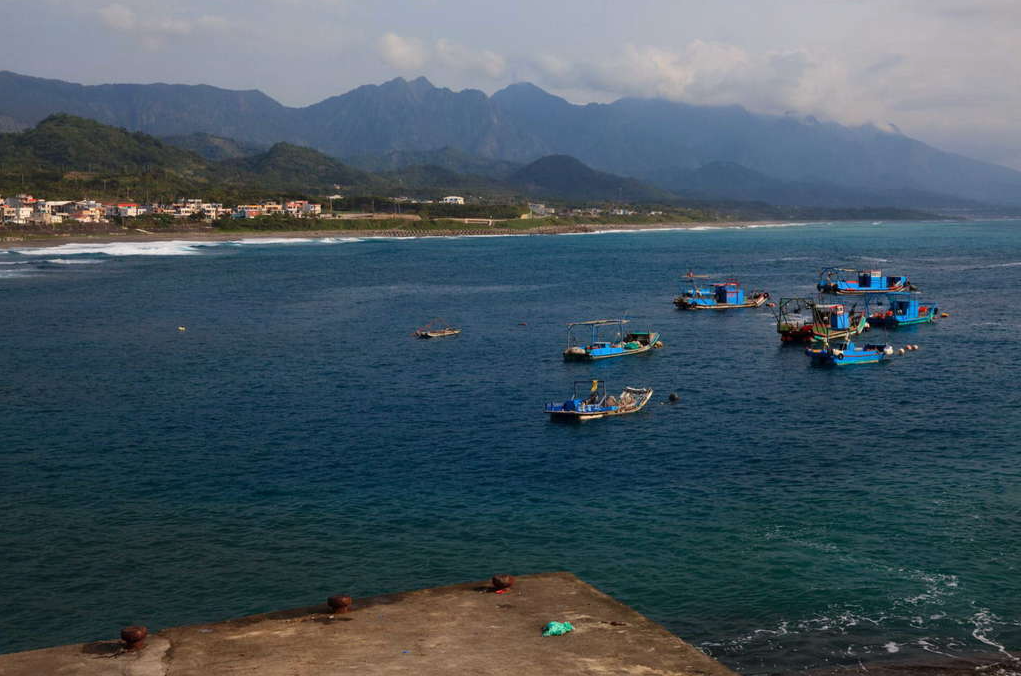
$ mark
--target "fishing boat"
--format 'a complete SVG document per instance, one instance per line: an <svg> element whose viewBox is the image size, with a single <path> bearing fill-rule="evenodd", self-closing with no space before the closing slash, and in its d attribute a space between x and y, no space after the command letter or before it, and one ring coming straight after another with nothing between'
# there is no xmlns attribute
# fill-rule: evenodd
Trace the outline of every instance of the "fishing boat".
<svg viewBox="0 0 1021 676"><path fill-rule="evenodd" d="M875 327L894 328L921 324L932 323L936 318L939 312L937 305L922 305L918 294L907 292L887 294L888 308L885 312L880 310L871 314L868 319L870 325Z"/></svg>
<svg viewBox="0 0 1021 676"><path fill-rule="evenodd" d="M906 276L895 276L883 275L882 270L861 270L831 267L823 269L820 273L817 287L820 292L841 295L853 295L896 292L914 289Z"/></svg>
<svg viewBox="0 0 1021 676"><path fill-rule="evenodd" d="M746 295L745 291L740 282L735 279L709 283L699 281L708 277L689 272L683 278L690 281L691 287L675 298L674 303L678 308L686 310L721 310L760 307L768 300L769 294L764 291L754 291Z"/></svg>
<svg viewBox="0 0 1021 676"><path fill-rule="evenodd" d="M869 325L865 311L858 310L856 304L849 308L842 304L833 304L821 303L805 298L782 298L774 312L777 330L783 343L804 343L819 340L845 340L868 329ZM811 315L803 314L805 310L810 311Z"/></svg>
<svg viewBox="0 0 1021 676"><path fill-rule="evenodd" d="M574 383L574 392L571 398L561 403L547 403L544 408L552 420L580 421L606 417L624 415L641 410L651 398L654 390L646 388L625 387L619 396L607 395L604 380L581 380Z"/></svg>
<svg viewBox="0 0 1021 676"><path fill-rule="evenodd" d="M812 364L816 366L842 366L872 364L887 360L895 353L892 346L888 344L868 344L858 345L849 340L838 344L832 344L824 342L808 347L805 351L812 359Z"/></svg>
<svg viewBox="0 0 1021 676"><path fill-rule="evenodd" d="M625 331L623 326L631 320L620 318L574 322L567 325L568 329L567 346L563 353L564 361L591 361L643 353L662 347L659 333L650 331ZM584 344L579 344L574 334L576 327L585 327L591 330L588 342ZM600 340L600 329L608 326L617 327L612 340Z"/></svg>
<svg viewBox="0 0 1021 676"><path fill-rule="evenodd" d="M459 335L462 331L461 329L452 327L442 320L437 318L431 321L424 326L416 330L413 335L418 338L423 339L431 339Z"/></svg>

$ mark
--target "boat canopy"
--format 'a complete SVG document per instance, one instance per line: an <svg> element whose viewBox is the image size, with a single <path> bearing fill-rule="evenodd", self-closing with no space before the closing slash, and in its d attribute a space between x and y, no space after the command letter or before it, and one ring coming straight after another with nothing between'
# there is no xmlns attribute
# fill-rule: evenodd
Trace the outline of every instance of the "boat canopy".
<svg viewBox="0 0 1021 676"><path fill-rule="evenodd" d="M627 319L601 319L599 320L593 320L577 322L572 322L567 324L568 327L581 326L619 325L628 323L631 321Z"/></svg>

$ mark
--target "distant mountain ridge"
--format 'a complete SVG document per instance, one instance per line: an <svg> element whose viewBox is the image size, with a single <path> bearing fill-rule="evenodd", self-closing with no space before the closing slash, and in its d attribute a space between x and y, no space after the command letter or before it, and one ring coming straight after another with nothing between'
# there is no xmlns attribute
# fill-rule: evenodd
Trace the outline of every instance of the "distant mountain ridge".
<svg viewBox="0 0 1021 676"><path fill-rule="evenodd" d="M697 187L684 182L703 167L719 163L739 166L783 183L796 184L815 201L830 201L831 189L816 190L821 186L920 201L918 207L934 202L1021 204L1021 172L940 151L909 137L867 125L853 128L807 118L754 114L738 106L698 106L656 99L625 98L609 104L575 105L528 83L514 84L489 96L478 90L450 91L421 78L408 81L400 78L378 85L366 85L303 108L285 107L259 91L232 91L204 85L81 85L20 75L0 71L0 119L6 128L28 127L54 112L65 112L163 137L203 133L265 147L281 142L310 147L336 158L391 157L449 149L470 158L523 165L549 155L570 155L594 169L644 180L672 192L689 192ZM425 163L461 172L466 169L439 161L405 162L399 159L389 171ZM729 198L736 199L746 191L719 186Z"/></svg>

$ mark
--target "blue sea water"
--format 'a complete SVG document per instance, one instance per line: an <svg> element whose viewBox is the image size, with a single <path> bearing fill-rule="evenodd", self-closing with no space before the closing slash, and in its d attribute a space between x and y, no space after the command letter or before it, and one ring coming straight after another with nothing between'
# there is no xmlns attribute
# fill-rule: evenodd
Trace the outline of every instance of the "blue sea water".
<svg viewBox="0 0 1021 676"><path fill-rule="evenodd" d="M3 373L0 383L0 652L112 637L123 624L143 623L154 629L320 602L331 593L366 595L487 578L494 573L570 570L744 673L791 671L872 660L1021 649L1021 397L1017 383L1021 370L1021 221L994 222L863 223L560 236L71 245L0 253ZM800 349L780 346L769 310L682 314L671 303L686 269L739 279L776 297L811 294L818 268L841 263L906 274L952 316L931 326L869 336L921 347L884 365L835 370L813 369ZM650 355L590 364L562 363L566 321L623 315L662 333L667 347ZM571 426L548 422L541 406L568 394L573 380L599 377L614 387L655 387L653 403L641 414ZM409 333L436 315L465 330L458 338L417 342Z"/></svg>

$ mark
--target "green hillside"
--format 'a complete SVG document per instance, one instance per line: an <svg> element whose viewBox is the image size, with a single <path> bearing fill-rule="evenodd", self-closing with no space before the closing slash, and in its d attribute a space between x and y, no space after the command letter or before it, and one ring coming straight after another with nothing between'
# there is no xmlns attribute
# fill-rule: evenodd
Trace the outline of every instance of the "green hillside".
<svg viewBox="0 0 1021 676"><path fill-rule="evenodd" d="M307 188L317 188L336 185L346 189L355 186L369 187L374 186L382 187L382 181L370 174L349 167L315 150L279 142L267 151L254 156L223 161L219 166L220 175L225 180L276 187Z"/></svg>
<svg viewBox="0 0 1021 676"><path fill-rule="evenodd" d="M24 170L72 171L138 173L158 168L185 176L205 177L210 169L205 160L193 153L168 145L153 137L138 132L134 133L63 113L47 117L35 127L20 133L0 134L0 156L6 164L13 164Z"/></svg>
<svg viewBox="0 0 1021 676"><path fill-rule="evenodd" d="M217 136L206 133L193 133L191 134L161 137L161 140L170 145L193 152L206 159L214 162L225 160L252 156L265 151L267 147L243 143L234 139Z"/></svg>
<svg viewBox="0 0 1021 676"><path fill-rule="evenodd" d="M677 201L677 196L634 179L614 175L594 170L573 157L564 155L552 155L539 159L508 176L507 182L519 187L531 195L539 197L595 201L641 202L655 202L664 203Z"/></svg>

